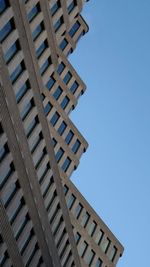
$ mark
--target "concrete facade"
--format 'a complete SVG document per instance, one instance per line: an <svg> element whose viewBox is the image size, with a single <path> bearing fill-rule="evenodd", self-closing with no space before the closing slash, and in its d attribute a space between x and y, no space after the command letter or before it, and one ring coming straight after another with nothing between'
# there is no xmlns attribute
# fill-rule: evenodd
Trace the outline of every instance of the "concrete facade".
<svg viewBox="0 0 150 267"><path fill-rule="evenodd" d="M60 0L0 0L0 178L0 266L33 266L57 266L71 267L76 266L114 267L123 252L123 247L82 196L69 179L73 171L77 168L80 158L89 145L70 119L69 114L77 105L79 97L84 94L86 87L67 58L75 49L78 41L88 30L88 26L80 14L86 0L70 0L66 1ZM86 226L81 224L86 211L89 215ZM100 229L104 234L98 242L98 237ZM96 223L94 230L88 230L91 224ZM76 197L71 204L72 196Z"/></svg>

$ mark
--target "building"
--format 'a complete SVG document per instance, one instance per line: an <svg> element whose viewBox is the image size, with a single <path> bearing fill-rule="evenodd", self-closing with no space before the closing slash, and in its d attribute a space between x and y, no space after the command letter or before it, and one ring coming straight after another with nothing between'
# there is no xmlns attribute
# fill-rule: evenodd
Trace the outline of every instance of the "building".
<svg viewBox="0 0 150 267"><path fill-rule="evenodd" d="M67 59L68 55L73 52L79 39L88 31L88 26L80 14L84 4L85 0L44 0L0 0L0 266L15 267L30 266L34 267L45 266L67 267L72 266L114 267L123 252L123 247L100 218L94 211L69 179L73 171L77 168L81 156L86 150L89 145L69 118L69 113L76 107L79 97L84 93L86 86Z"/></svg>

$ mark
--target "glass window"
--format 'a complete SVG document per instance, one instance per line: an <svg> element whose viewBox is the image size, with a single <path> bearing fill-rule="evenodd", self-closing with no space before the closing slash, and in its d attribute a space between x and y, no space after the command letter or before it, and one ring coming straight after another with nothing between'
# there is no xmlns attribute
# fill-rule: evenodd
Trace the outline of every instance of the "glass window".
<svg viewBox="0 0 150 267"><path fill-rule="evenodd" d="M5 11L8 6L9 8L9 1L7 0L0 0L0 14L1 14Z"/></svg>
<svg viewBox="0 0 150 267"><path fill-rule="evenodd" d="M75 218L77 218L78 219L80 215L83 208L83 206L79 203L76 208L74 212Z"/></svg>
<svg viewBox="0 0 150 267"><path fill-rule="evenodd" d="M82 217L81 220L81 224L83 227L87 227L86 226L89 220L90 216L87 211Z"/></svg>
<svg viewBox="0 0 150 267"><path fill-rule="evenodd" d="M81 144L81 142L77 139L72 148L72 150L74 153L78 153L76 152L78 151Z"/></svg>
<svg viewBox="0 0 150 267"><path fill-rule="evenodd" d="M52 63L51 58L50 56L43 64L40 68L40 74L43 75L44 73Z"/></svg>
<svg viewBox="0 0 150 267"><path fill-rule="evenodd" d="M61 147L57 152L55 156L58 164L58 162L59 162L62 157L64 153L64 151Z"/></svg>
<svg viewBox="0 0 150 267"><path fill-rule="evenodd" d="M9 151L8 146L6 143L4 146L0 147L0 163L2 161Z"/></svg>
<svg viewBox="0 0 150 267"><path fill-rule="evenodd" d="M81 235L77 232L76 231L75 236L74 234L76 244L78 244L81 237Z"/></svg>
<svg viewBox="0 0 150 267"><path fill-rule="evenodd" d="M9 63L10 61L14 56L20 49L19 41L17 40L7 51L4 56L6 63Z"/></svg>
<svg viewBox="0 0 150 267"><path fill-rule="evenodd" d="M85 254L84 259L88 266L91 266L93 260L95 255L95 252L92 250L89 251L89 252Z"/></svg>
<svg viewBox="0 0 150 267"><path fill-rule="evenodd" d="M110 240L107 238L102 241L104 242L101 242L100 246L102 250L102 251L106 253L108 249L110 244Z"/></svg>
<svg viewBox="0 0 150 267"><path fill-rule="evenodd" d="M37 48L36 53L37 58L39 58L42 54L44 51L48 46L47 40L43 41L45 42L41 42L43 43Z"/></svg>
<svg viewBox="0 0 150 267"><path fill-rule="evenodd" d="M76 0L73 0L69 5L67 9L68 9L68 14L70 14L76 5L77 5Z"/></svg>
<svg viewBox="0 0 150 267"><path fill-rule="evenodd" d="M66 184L65 186L64 184L64 193L66 196L69 189Z"/></svg>
<svg viewBox="0 0 150 267"><path fill-rule="evenodd" d="M40 34L44 29L44 25L42 21L35 29L32 33L32 34L33 41L35 41L35 40Z"/></svg>
<svg viewBox="0 0 150 267"><path fill-rule="evenodd" d="M37 5L33 7L29 13L27 15L28 21L31 22L36 16L40 11L40 7L39 2Z"/></svg>
<svg viewBox="0 0 150 267"><path fill-rule="evenodd" d="M90 224L89 222L88 229L88 233L90 236L94 236L93 235L96 229L97 225L98 224L94 221L93 220Z"/></svg>
<svg viewBox="0 0 150 267"><path fill-rule="evenodd" d="M54 25L54 29L56 33L58 30L64 22L63 17L62 15L56 22Z"/></svg>
<svg viewBox="0 0 150 267"><path fill-rule="evenodd" d="M56 82L54 78L53 77L52 75L46 85L47 89L50 91L53 86L55 83Z"/></svg>
<svg viewBox="0 0 150 267"><path fill-rule="evenodd" d="M23 71L24 69L25 71L25 66L23 60L15 69L11 74L10 77L10 79L12 83L13 84L18 78Z"/></svg>
<svg viewBox="0 0 150 267"><path fill-rule="evenodd" d="M63 121L57 131L58 131L58 132L61 136L64 132L67 126L67 124Z"/></svg>
<svg viewBox="0 0 150 267"><path fill-rule="evenodd" d="M113 262L117 252L117 249L114 245L111 250L109 256L108 254L109 260Z"/></svg>
<svg viewBox="0 0 150 267"><path fill-rule="evenodd" d="M51 12L52 16L56 13L59 8L61 7L60 0L58 0L51 8Z"/></svg>
<svg viewBox="0 0 150 267"><path fill-rule="evenodd" d="M76 20L75 24L74 24L69 32L69 34L72 38L74 36L77 31L80 27L80 23L77 21Z"/></svg>
<svg viewBox="0 0 150 267"><path fill-rule="evenodd" d="M2 188L8 179L10 175L14 172L15 169L13 163L10 163L9 167L8 165L7 168L4 169L2 173L1 171L0 187L0 190Z"/></svg>
<svg viewBox="0 0 150 267"><path fill-rule="evenodd" d="M57 144L57 142L55 138L52 138L52 144L54 148Z"/></svg>
<svg viewBox="0 0 150 267"><path fill-rule="evenodd" d="M24 120L34 105L34 100L32 99L28 102L27 102L23 108L23 109L20 113L21 119Z"/></svg>
<svg viewBox="0 0 150 267"><path fill-rule="evenodd" d="M102 261L101 259L98 259L96 263L96 266L94 267L101 267L103 262Z"/></svg>
<svg viewBox="0 0 150 267"><path fill-rule="evenodd" d="M74 133L70 130L65 139L65 140L68 145L71 141L74 135Z"/></svg>
<svg viewBox="0 0 150 267"><path fill-rule="evenodd" d="M88 245L85 240L84 242L82 242L78 248L78 250L79 256L83 257L88 246Z"/></svg>
<svg viewBox="0 0 150 267"><path fill-rule="evenodd" d="M70 89L70 91L74 94L79 86L79 84L75 81L72 85Z"/></svg>
<svg viewBox="0 0 150 267"><path fill-rule="evenodd" d="M0 42L4 41L4 40L10 33L15 27L13 19L9 20L11 21L8 21L0 31Z"/></svg>
<svg viewBox="0 0 150 267"><path fill-rule="evenodd" d="M62 62L61 62L58 67L57 72L59 75L62 73L65 68L65 64Z"/></svg>
<svg viewBox="0 0 150 267"><path fill-rule="evenodd" d="M28 79L25 83L25 84L22 85L22 86L16 94L16 100L18 104L22 98L30 88L30 85Z"/></svg>
<svg viewBox="0 0 150 267"><path fill-rule="evenodd" d="M62 168L62 169L65 173L68 169L71 163L71 159L68 157L67 157L64 162L61 168Z"/></svg>
<svg viewBox="0 0 150 267"><path fill-rule="evenodd" d="M73 75L69 72L71 71L68 71L63 80L65 84L69 84L67 83L71 80L72 76Z"/></svg>
<svg viewBox="0 0 150 267"><path fill-rule="evenodd" d="M76 198L75 197L72 193L68 198L67 201L67 205L68 209L71 209L74 203Z"/></svg>
<svg viewBox="0 0 150 267"><path fill-rule="evenodd" d="M99 245L103 237L104 233L102 230L99 230L99 231L96 236L95 239L96 244L98 244Z"/></svg>
<svg viewBox="0 0 150 267"><path fill-rule="evenodd" d="M26 132L27 139L29 137L33 130L39 122L38 117L37 115L29 124L25 132Z"/></svg>
<svg viewBox="0 0 150 267"><path fill-rule="evenodd" d="M53 106L52 105L49 101L46 106L44 108L44 112L47 117L48 114L51 110Z"/></svg>
<svg viewBox="0 0 150 267"><path fill-rule="evenodd" d="M61 87L59 86L55 91L53 95L56 100L58 100L63 91Z"/></svg>
<svg viewBox="0 0 150 267"><path fill-rule="evenodd" d="M62 51L64 51L64 50L68 44L68 42L65 37L61 42L59 46Z"/></svg>
<svg viewBox="0 0 150 267"><path fill-rule="evenodd" d="M63 109L65 109L68 104L70 100L67 96L65 96L61 103L62 110Z"/></svg>
<svg viewBox="0 0 150 267"><path fill-rule="evenodd" d="M30 149L31 153L33 153L40 142L43 138L42 132L40 132L39 135L36 135L31 145L30 144Z"/></svg>
<svg viewBox="0 0 150 267"><path fill-rule="evenodd" d="M53 126L55 126L55 125L60 117L61 116L57 113L59 112L55 112L50 121Z"/></svg>

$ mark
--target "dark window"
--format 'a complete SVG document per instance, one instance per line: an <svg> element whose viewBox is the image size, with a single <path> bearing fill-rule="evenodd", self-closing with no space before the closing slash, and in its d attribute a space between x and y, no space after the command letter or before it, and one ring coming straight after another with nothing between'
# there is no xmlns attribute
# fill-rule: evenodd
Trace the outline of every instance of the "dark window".
<svg viewBox="0 0 150 267"><path fill-rule="evenodd" d="M47 116L50 111L52 108L53 107L51 103L49 101L44 108L45 115Z"/></svg>
<svg viewBox="0 0 150 267"><path fill-rule="evenodd" d="M68 83L72 77L72 74L68 71L63 80L65 84L69 84Z"/></svg>
<svg viewBox="0 0 150 267"><path fill-rule="evenodd" d="M64 153L64 151L61 147L57 152L55 158L56 156L57 164L59 162L62 157Z"/></svg>
<svg viewBox="0 0 150 267"><path fill-rule="evenodd" d="M35 41L35 40L40 34L44 29L44 25L42 21L35 29L32 33L32 34L33 41Z"/></svg>
<svg viewBox="0 0 150 267"><path fill-rule="evenodd" d="M40 11L40 7L39 2L37 5L33 7L29 13L27 15L28 21L31 22L36 16Z"/></svg>
<svg viewBox="0 0 150 267"><path fill-rule="evenodd" d="M63 109L65 109L68 104L70 100L67 96L65 96L61 103L62 110Z"/></svg>
<svg viewBox="0 0 150 267"><path fill-rule="evenodd" d="M80 27L80 23L77 21L76 20L75 24L74 24L69 32L69 34L72 38L74 36L77 31Z"/></svg>
<svg viewBox="0 0 150 267"><path fill-rule="evenodd" d="M68 44L68 42L65 37L61 42L59 46L62 51L64 51L64 50Z"/></svg>
<svg viewBox="0 0 150 267"><path fill-rule="evenodd" d="M74 133L70 130L65 139L65 140L68 145L71 141L74 135Z"/></svg>
<svg viewBox="0 0 150 267"><path fill-rule="evenodd" d="M55 125L57 122L60 116L58 113L59 112L55 112L50 121L53 126L55 126Z"/></svg>
<svg viewBox="0 0 150 267"><path fill-rule="evenodd" d="M0 0L0 14L1 14L5 11L8 6L9 8L9 1L7 0Z"/></svg>
<svg viewBox="0 0 150 267"><path fill-rule="evenodd" d="M30 85L28 79L25 83L24 85L23 83L23 85L16 94L16 100L18 104L19 102L25 94L30 88Z"/></svg>
<svg viewBox="0 0 150 267"><path fill-rule="evenodd" d="M65 64L62 62L61 62L58 67L57 72L59 75L62 73L65 68Z"/></svg>
<svg viewBox="0 0 150 267"><path fill-rule="evenodd" d="M0 163L8 153L9 151L8 146L6 143L4 146L0 147Z"/></svg>
<svg viewBox="0 0 150 267"><path fill-rule="evenodd" d="M56 33L58 30L64 22L63 16L61 16L56 22L54 25L54 29Z"/></svg>
<svg viewBox="0 0 150 267"><path fill-rule="evenodd" d="M43 75L44 73L52 63L51 58L50 56L43 64L40 68L40 74Z"/></svg>
<svg viewBox="0 0 150 267"><path fill-rule="evenodd" d="M15 27L13 19L9 20L11 21L8 21L0 31L0 42L4 41L4 40L10 33Z"/></svg>
<svg viewBox="0 0 150 267"><path fill-rule="evenodd" d="M58 132L61 136L64 132L67 126L67 124L63 121L57 131L58 131Z"/></svg>
<svg viewBox="0 0 150 267"><path fill-rule="evenodd" d="M79 84L75 81L72 85L70 89L70 91L74 94L79 86Z"/></svg>
<svg viewBox="0 0 150 267"><path fill-rule="evenodd" d="M68 13L70 14L76 5L77 5L76 0L73 0L69 5L67 9L68 9Z"/></svg>
<svg viewBox="0 0 150 267"><path fill-rule="evenodd" d="M74 153L78 153L76 152L78 151L81 144L81 142L77 139L75 143L72 148L72 150Z"/></svg>
<svg viewBox="0 0 150 267"><path fill-rule="evenodd" d="M57 144L57 142L55 138L52 138L52 144L54 148Z"/></svg>
<svg viewBox="0 0 150 267"><path fill-rule="evenodd" d="M53 86L55 83L56 82L54 78L51 76L49 80L46 85L47 89L50 91Z"/></svg>
<svg viewBox="0 0 150 267"><path fill-rule="evenodd" d="M20 49L19 41L17 40L7 51L4 56L6 63L9 63L10 61L14 56Z"/></svg>
<svg viewBox="0 0 150 267"><path fill-rule="evenodd" d="M56 13L59 8L61 7L60 0L58 0L51 8L51 12L52 16Z"/></svg>
<svg viewBox="0 0 150 267"><path fill-rule="evenodd" d="M63 91L61 87L59 86L55 91L53 95L56 100L58 100L58 99L62 93Z"/></svg>
<svg viewBox="0 0 150 267"><path fill-rule="evenodd" d="M71 159L68 157L67 157L64 162L62 166L62 169L65 173L67 171L71 163Z"/></svg>
<svg viewBox="0 0 150 267"><path fill-rule="evenodd" d="M25 70L25 65L23 60L15 69L11 74L10 77L10 81L11 79L12 84L17 80L21 73Z"/></svg>
<svg viewBox="0 0 150 267"><path fill-rule="evenodd" d="M65 186L64 184L64 193L66 196L69 189L66 184Z"/></svg>
<svg viewBox="0 0 150 267"><path fill-rule="evenodd" d="M43 41L45 42L41 42L43 43L40 45L36 51L36 55L38 59L42 54L44 51L48 46L47 40Z"/></svg>

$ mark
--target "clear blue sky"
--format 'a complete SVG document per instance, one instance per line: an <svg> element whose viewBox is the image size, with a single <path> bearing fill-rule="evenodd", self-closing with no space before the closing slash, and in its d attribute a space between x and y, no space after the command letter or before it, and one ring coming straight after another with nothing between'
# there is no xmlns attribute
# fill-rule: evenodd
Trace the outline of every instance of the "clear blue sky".
<svg viewBox="0 0 150 267"><path fill-rule="evenodd" d="M72 119L89 143L89 148L82 158L78 170L74 172L72 179L79 189L125 247L125 252L117 267L137 267L150 266L149 260L150 246L150 0L91 0L85 6L83 15L89 25L90 29L88 33L80 41L75 52L71 55L70 59L76 69L87 85L87 91L80 100L78 105L71 115Z"/></svg>

